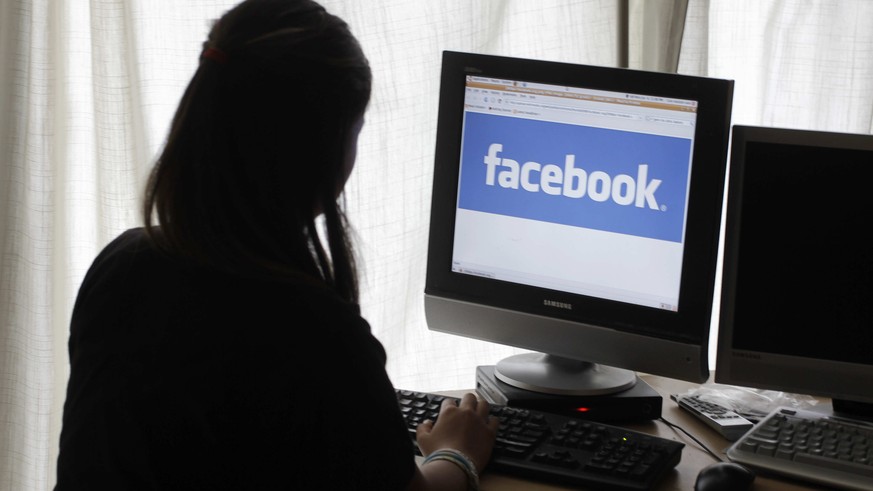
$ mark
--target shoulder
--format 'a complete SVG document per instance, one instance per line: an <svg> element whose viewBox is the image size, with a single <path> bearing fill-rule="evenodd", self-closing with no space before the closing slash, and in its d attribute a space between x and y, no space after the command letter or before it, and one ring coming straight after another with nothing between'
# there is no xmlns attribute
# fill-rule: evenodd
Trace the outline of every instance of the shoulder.
<svg viewBox="0 0 873 491"><path fill-rule="evenodd" d="M142 229L129 229L118 236L106 245L95 258L86 273L79 290L78 303L83 299L105 288L108 283L113 283L112 278L126 273L137 264L137 259L149 254L147 239Z"/></svg>
<svg viewBox="0 0 873 491"><path fill-rule="evenodd" d="M155 252L150 245L148 237L145 231L142 227L138 227L125 230L117 236L105 246L97 257L95 262L101 261L119 254L134 254L153 253Z"/></svg>
<svg viewBox="0 0 873 491"><path fill-rule="evenodd" d="M149 245L149 240L142 228L133 228L123 232L103 247L92 263L82 284L87 283L95 277L111 272L118 271L118 267L132 267L144 260L153 260L159 254Z"/></svg>

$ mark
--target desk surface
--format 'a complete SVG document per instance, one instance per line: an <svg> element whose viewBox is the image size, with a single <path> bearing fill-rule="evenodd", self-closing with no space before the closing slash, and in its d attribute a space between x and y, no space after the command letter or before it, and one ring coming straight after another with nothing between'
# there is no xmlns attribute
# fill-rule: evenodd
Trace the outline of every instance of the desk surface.
<svg viewBox="0 0 873 491"><path fill-rule="evenodd" d="M659 420L620 426L681 442L685 444L680 462L675 469L661 484L658 490L692 491L699 470L716 461L695 442L681 431L672 429ZM647 375L640 376L663 396L662 418L680 426L704 443L713 451L727 461L724 451L729 447L730 443L713 430L680 408L669 398L670 394L686 392L699 384ZM514 490L535 491L557 491L575 489L527 480L494 472L489 472L487 468L481 477L481 490L486 491L510 491ZM755 491L778 490L790 491L820 489L811 485L807 486L772 477L758 475L751 489ZM458 395L465 391L455 391L451 395Z"/></svg>

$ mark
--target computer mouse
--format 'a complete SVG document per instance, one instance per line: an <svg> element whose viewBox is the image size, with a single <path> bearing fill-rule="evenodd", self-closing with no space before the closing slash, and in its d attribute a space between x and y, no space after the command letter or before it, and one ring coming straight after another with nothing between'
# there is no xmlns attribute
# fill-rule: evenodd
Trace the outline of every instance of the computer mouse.
<svg viewBox="0 0 873 491"><path fill-rule="evenodd" d="M751 485L755 478L755 473L751 470L737 463L731 462L719 462L710 465L702 469L699 473L696 480L694 488L695 491L742 491L750 489Z"/></svg>

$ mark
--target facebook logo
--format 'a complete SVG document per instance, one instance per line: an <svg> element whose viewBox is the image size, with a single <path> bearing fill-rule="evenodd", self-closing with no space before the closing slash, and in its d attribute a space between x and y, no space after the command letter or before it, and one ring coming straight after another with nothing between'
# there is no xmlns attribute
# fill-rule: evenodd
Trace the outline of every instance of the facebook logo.
<svg viewBox="0 0 873 491"><path fill-rule="evenodd" d="M634 203L638 207L643 207L646 203L650 209L659 209L653 193L662 182L658 180L647 181L648 165L639 165L637 180L623 173L613 179L603 171L592 172L590 176L582 169L575 167L575 155L566 155L564 169L556 165L548 164L544 166L537 162L529 161L520 167L516 160L497 158L498 152L502 151L503 144L493 143L483 161L488 166L486 177L486 185L494 186L496 166L504 167L500 174L502 187L517 189L520 182L523 189L530 192L542 191L552 195L562 195L573 198L580 198L588 194L592 200L602 202L610 198L618 204L627 205ZM530 181L532 173L540 173L540 183Z"/></svg>
<svg viewBox="0 0 873 491"><path fill-rule="evenodd" d="M690 160L691 140L681 138L467 112L465 121L458 207L466 209L676 242L682 239Z"/></svg>

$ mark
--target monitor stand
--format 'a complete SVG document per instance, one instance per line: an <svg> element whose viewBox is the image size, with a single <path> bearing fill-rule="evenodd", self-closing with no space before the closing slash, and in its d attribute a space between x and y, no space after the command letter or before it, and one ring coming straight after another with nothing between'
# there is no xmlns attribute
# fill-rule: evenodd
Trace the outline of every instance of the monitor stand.
<svg viewBox="0 0 873 491"><path fill-rule="evenodd" d="M660 418L663 399L650 385L634 374L635 382L630 388L614 393L595 395L558 395L520 389L499 380L495 375L495 365L476 367L476 392L490 403L519 408L533 409L607 423L631 422L651 420Z"/></svg>
<svg viewBox="0 0 873 491"><path fill-rule="evenodd" d="M499 361L495 367L495 376L504 383L521 389L556 395L585 396L611 394L629 389L636 383L637 377L633 371L542 353L525 353L508 357Z"/></svg>

